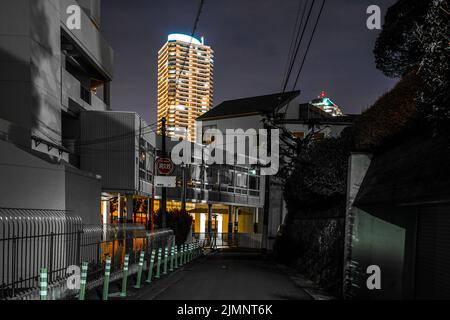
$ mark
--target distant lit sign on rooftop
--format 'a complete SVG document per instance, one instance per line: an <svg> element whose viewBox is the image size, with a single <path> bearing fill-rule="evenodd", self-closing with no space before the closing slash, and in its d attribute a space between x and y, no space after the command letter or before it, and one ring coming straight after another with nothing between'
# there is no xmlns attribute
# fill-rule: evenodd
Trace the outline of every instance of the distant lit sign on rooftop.
<svg viewBox="0 0 450 320"><path fill-rule="evenodd" d="M180 41L193 44L199 45L203 45L204 44L204 40L203 37L201 41L196 38L184 34L174 33L175 34L171 34L168 36L168 40L169 42L174 41Z"/></svg>

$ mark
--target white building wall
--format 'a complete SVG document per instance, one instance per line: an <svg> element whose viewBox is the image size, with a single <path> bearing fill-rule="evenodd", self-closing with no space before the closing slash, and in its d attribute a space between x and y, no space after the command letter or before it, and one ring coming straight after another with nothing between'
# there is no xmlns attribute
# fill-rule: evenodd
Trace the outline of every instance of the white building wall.
<svg viewBox="0 0 450 320"><path fill-rule="evenodd" d="M56 210L67 210L69 215L80 216L85 224L100 224L100 202L101 184L99 178L74 168L59 164L51 164L29 153L24 151L9 143L0 140L0 187L0 207L6 208Z"/></svg>

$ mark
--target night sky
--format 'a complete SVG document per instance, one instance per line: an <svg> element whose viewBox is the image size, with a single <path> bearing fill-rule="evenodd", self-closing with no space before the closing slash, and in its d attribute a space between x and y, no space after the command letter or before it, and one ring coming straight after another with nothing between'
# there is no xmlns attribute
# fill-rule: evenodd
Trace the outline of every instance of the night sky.
<svg viewBox="0 0 450 320"><path fill-rule="evenodd" d="M225 100L280 92L299 0L206 0L196 35L205 37L205 42L215 50L214 106ZM366 10L369 5L376 4L382 7L382 16L396 0L328 0L323 13L297 89L303 90L299 102L306 102L318 96L322 90L347 113L359 113L370 105L382 94L390 89L396 81L385 77L375 67L372 50L379 31L371 31L366 28ZM191 34L199 0L103 0L102 5L102 33L115 51L115 76L112 87L112 106L113 110L136 111L150 123L154 123L156 118L157 70L157 53L171 32ZM316 1L316 13L321 1Z"/></svg>

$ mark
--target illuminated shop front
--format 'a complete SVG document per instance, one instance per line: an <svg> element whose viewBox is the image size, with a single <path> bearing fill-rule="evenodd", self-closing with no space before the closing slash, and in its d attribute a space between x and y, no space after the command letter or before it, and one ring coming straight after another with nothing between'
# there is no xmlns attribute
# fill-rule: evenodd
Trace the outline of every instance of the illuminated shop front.
<svg viewBox="0 0 450 320"><path fill-rule="evenodd" d="M115 195L102 195L101 213L101 217L103 224L107 224L130 223L146 225L148 224L151 218L150 211L151 213L151 199L147 197L134 195L135 196L125 196L119 194Z"/></svg>

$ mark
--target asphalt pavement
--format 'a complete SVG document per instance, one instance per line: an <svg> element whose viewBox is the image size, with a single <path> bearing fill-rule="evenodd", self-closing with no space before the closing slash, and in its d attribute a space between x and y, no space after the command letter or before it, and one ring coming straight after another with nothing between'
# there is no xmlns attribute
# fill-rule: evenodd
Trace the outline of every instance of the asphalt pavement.
<svg viewBox="0 0 450 320"><path fill-rule="evenodd" d="M129 290L128 299L143 300L310 300L311 296L307 293L286 274L275 262L265 258L260 253L250 252L217 251L209 254L152 283L138 290Z"/></svg>

